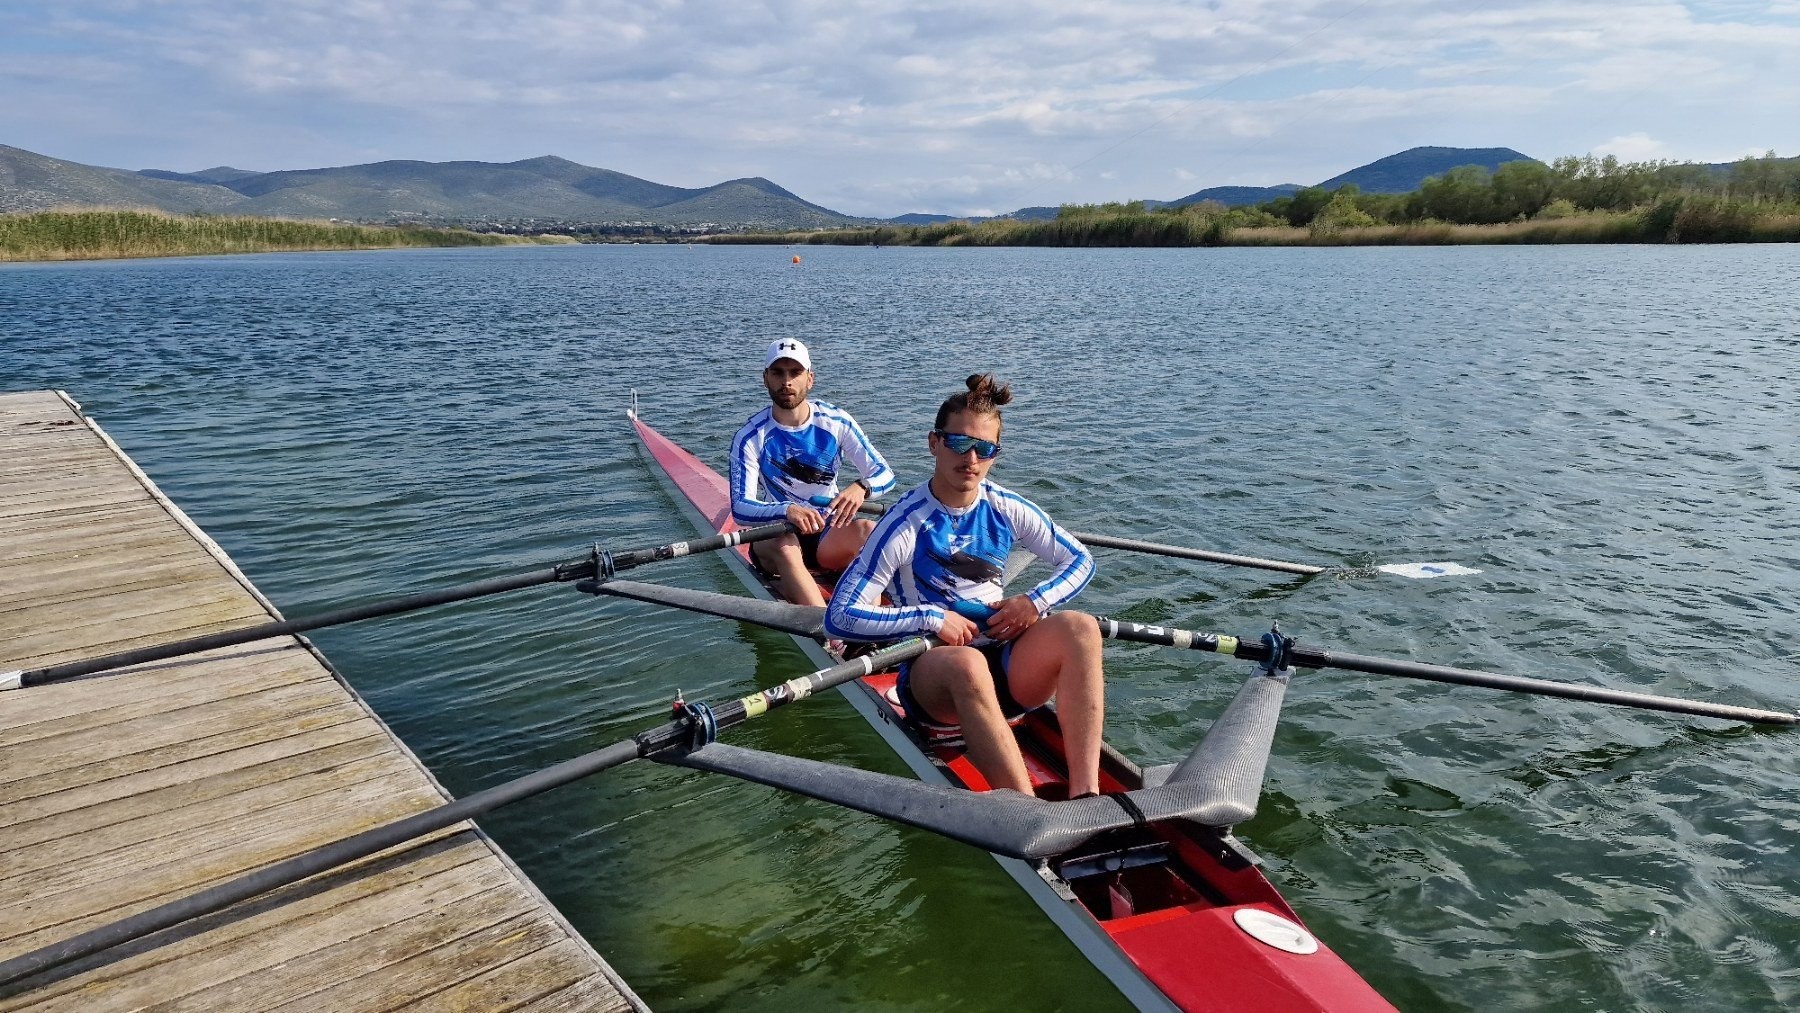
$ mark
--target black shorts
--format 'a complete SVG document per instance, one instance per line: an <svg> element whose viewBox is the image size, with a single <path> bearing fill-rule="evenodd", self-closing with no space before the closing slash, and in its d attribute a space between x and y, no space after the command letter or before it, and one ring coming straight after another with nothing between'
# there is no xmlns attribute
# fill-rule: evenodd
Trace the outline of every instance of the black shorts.
<svg viewBox="0 0 1800 1013"><path fill-rule="evenodd" d="M818 549L824 530L818 533L810 534L795 533L802 551L803 562L810 572L819 572L823 569L820 564L818 556Z"/></svg>
<svg viewBox="0 0 1800 1013"><path fill-rule="evenodd" d="M803 563L810 572L817 573L824 572L819 562L818 550L821 537L826 532L822 531L815 534L794 533L802 552ZM751 559L755 568L763 577L769 578L774 575L764 566L760 557L752 546Z"/></svg>
<svg viewBox="0 0 1800 1013"><path fill-rule="evenodd" d="M991 642L975 647L986 659L988 671L993 680L996 696L1005 718L1011 722L1027 713L1029 709L1020 704L1011 693L1006 668L1013 642ZM896 687L896 695L909 720L932 729L954 729L959 725L939 721L920 705L910 692L910 670L912 662L908 661L899 666Z"/></svg>

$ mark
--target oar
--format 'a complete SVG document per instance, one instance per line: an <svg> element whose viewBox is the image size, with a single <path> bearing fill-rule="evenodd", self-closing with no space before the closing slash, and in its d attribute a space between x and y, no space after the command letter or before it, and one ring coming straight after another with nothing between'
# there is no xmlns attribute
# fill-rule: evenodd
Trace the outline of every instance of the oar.
<svg viewBox="0 0 1800 1013"><path fill-rule="evenodd" d="M1306 668L1335 668L1669 712L1763 724L1800 725L1800 714L1754 709L1412 662L1355 655L1295 644L1288 638L1280 638L1288 647L1286 664ZM702 591L671 589L643 582L630 582L629 598L783 629L812 627L823 610ZM1211 634L1097 617L1102 637L1216 653L1264 663L1270 661L1270 648L1262 643L1222 634ZM984 606L970 602L956 609L979 623ZM770 617L781 616L779 626Z"/></svg>
<svg viewBox="0 0 1800 1013"><path fill-rule="evenodd" d="M1311 576L1328 574L1346 577L1366 575L1377 572L1418 579L1479 574L1481 570L1448 561L1387 564L1370 568L1326 567L1246 556L1093 533L1070 531L1072 535L1086 545L1130 551L1154 555ZM889 506L879 503L864 503L860 510L878 516L884 514Z"/></svg>
<svg viewBox="0 0 1800 1013"><path fill-rule="evenodd" d="M1748 708L1413 662L1357 655L1290 643L1287 661L1295 667L1332 668L1669 712L1763 724L1800 725L1800 714ZM1267 645L1221 634L1211 634L1097 617L1103 637L1230 655L1241 659L1266 662L1272 650Z"/></svg>
<svg viewBox="0 0 1800 1013"><path fill-rule="evenodd" d="M299 881L514 802L640 758L697 748L713 741L718 731L735 726L785 705L914 658L939 642L929 638L914 638L875 653L792 679L782 685L712 708L702 704L684 705L683 713L672 720L611 745L421 813L397 820L255 871L200 892L0 962L0 987L221 909L238 902Z"/></svg>
<svg viewBox="0 0 1800 1013"><path fill-rule="evenodd" d="M646 564L769 539L792 531L791 525L783 521L691 541L681 541L639 549L608 552L597 547L586 557L554 564L548 568L436 590L395 597L298 619L282 620L94 658L23 671L0 672L0 690L28 687L103 671L362 620L397 614L544 584L607 577Z"/></svg>

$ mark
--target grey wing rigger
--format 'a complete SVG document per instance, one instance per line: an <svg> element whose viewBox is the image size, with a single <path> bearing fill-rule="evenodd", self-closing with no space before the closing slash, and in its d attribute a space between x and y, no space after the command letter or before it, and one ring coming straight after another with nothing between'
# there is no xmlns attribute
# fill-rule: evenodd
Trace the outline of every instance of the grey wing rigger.
<svg viewBox="0 0 1800 1013"><path fill-rule="evenodd" d="M974 792L828 763L714 743L686 752L655 756L657 761L734 776L917 827L1002 855L1031 860L1063 856L1103 832L1179 818L1223 831L1254 816L1288 679L1285 672L1272 674L1258 669L1195 749L1162 784L1119 794L1064 801L1042 800L1006 790Z"/></svg>

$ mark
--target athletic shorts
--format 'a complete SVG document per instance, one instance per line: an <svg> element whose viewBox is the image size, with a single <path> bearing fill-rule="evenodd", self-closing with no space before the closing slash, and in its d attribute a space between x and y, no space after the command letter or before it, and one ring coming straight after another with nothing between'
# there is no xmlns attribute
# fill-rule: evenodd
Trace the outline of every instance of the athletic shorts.
<svg viewBox="0 0 1800 1013"><path fill-rule="evenodd" d="M810 534L795 533L802 551L804 565L811 571L816 573L822 571L818 556L818 550L821 538L828 528L818 533Z"/></svg>
<svg viewBox="0 0 1800 1013"><path fill-rule="evenodd" d="M810 572L817 573L824 572L818 557L818 550L821 537L828 528L818 533L812 534L795 533L802 551L803 563ZM771 576L768 571L764 569L758 556L752 551L750 560L757 572L767 578Z"/></svg>
<svg viewBox="0 0 1800 1013"><path fill-rule="evenodd" d="M976 647L984 656L1004 716L1010 723L1029 711L1011 695L1006 667L1009 662L1013 642L991 642ZM955 729L959 725L939 721L923 708L910 692L910 676L911 660L899 666L896 687L896 695L909 720L913 721L929 729Z"/></svg>

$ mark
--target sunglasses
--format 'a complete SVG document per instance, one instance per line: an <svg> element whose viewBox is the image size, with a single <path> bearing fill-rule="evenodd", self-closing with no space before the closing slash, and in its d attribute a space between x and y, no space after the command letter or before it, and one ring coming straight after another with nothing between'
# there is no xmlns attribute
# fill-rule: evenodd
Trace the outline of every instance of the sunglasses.
<svg viewBox="0 0 1800 1013"><path fill-rule="evenodd" d="M989 460L997 456L1002 449L998 443L973 437L963 434L938 430L933 432L951 453L958 455L974 450L978 459Z"/></svg>

